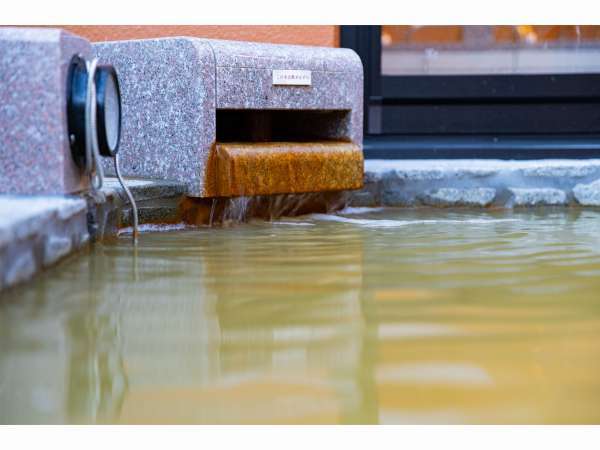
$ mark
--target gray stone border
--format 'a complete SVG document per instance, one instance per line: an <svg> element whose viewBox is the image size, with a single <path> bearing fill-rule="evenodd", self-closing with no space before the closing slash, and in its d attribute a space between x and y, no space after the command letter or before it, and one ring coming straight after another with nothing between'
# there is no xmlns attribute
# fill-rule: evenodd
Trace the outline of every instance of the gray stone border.
<svg viewBox="0 0 600 450"><path fill-rule="evenodd" d="M2 196L0 200L0 290L27 280L42 269L50 266L72 252L82 248L88 243L89 239L86 216L88 207L83 199L71 197L36 197Z"/></svg>
<svg viewBox="0 0 600 450"><path fill-rule="evenodd" d="M512 208L542 206L600 206L600 160L540 160L518 161L482 160L365 160L365 187L351 195L351 204L355 206L392 206L487 207Z"/></svg>
<svg viewBox="0 0 600 450"><path fill-rule="evenodd" d="M129 225L130 209L124 192L116 179L107 178L102 190L94 195L88 194L84 196L32 196L0 195L0 291L28 280L41 271L55 264L70 254L86 248L91 242L116 235L119 228ZM171 222L177 220L179 200L187 192L183 183L149 180L128 180L128 184L138 204L141 223L150 222Z"/></svg>
<svg viewBox="0 0 600 450"><path fill-rule="evenodd" d="M348 195L351 206L442 207L470 207L527 208L543 206L550 207L600 207L600 160L548 160L526 161L462 160L366 160L365 165L365 187ZM130 210L125 194L115 178L107 178L101 192L81 196L26 196L0 195L0 290L19 284L72 253L87 247L89 242L115 236L119 229L130 225ZM137 201L140 213L140 223L173 223L179 219L179 203L187 191L184 183L156 180L129 179L128 183Z"/></svg>

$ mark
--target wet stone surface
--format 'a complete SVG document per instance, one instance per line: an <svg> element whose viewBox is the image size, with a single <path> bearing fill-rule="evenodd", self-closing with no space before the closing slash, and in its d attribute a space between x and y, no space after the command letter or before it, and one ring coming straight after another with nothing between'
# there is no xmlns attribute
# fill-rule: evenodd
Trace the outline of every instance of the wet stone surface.
<svg viewBox="0 0 600 450"><path fill-rule="evenodd" d="M391 161L366 160L364 164L364 187L338 196L335 191L326 192L324 196L265 196L256 202L250 202L251 197L221 198L216 204L210 199L197 199L185 208L182 200L188 191L184 182L130 179L128 183L138 204L140 223L176 223L182 221L198 225L216 222L238 221L250 215L270 219L274 215L294 215L302 211L334 211L344 204L355 207L397 206L402 207L425 206L446 207L501 208L549 206L566 206L593 207L600 206L600 160L492 161L465 160ZM82 197L50 197L0 196L0 290L24 281L84 246L87 242L116 236L118 229L131 225L131 210L126 197L116 179L107 178L102 191ZM233 168L247 179L239 185L250 186L250 180L258 186L265 181L258 172L247 165ZM327 173L342 175L347 179L355 179L359 160L350 158L353 176L347 178L342 164ZM343 188L336 176L326 180L330 189ZM288 174L286 191L294 179L301 184L309 180ZM323 188L311 178L312 186Z"/></svg>
<svg viewBox="0 0 600 450"><path fill-rule="evenodd" d="M550 205L550 206L563 205L567 204L567 194L562 190L550 188L509 188L509 190L512 195L512 206L527 206Z"/></svg>
<svg viewBox="0 0 600 450"><path fill-rule="evenodd" d="M598 180L589 184L579 184L574 187L573 192L575 198L579 204L586 206L600 206L600 180Z"/></svg>
<svg viewBox="0 0 600 450"><path fill-rule="evenodd" d="M0 289L7 288L31 278L35 273L55 263L71 252L85 246L89 240L86 216L87 210L86 202L80 198L53 196L44 197L2 196L0 200Z"/></svg>
<svg viewBox="0 0 600 450"><path fill-rule="evenodd" d="M354 206L440 206L444 207L461 206L483 207L488 206L507 208L526 206L600 206L600 159L583 160L537 160L515 161L493 160L365 160L364 188L351 194L350 204Z"/></svg>
<svg viewBox="0 0 600 450"><path fill-rule="evenodd" d="M86 188L87 182L73 162L67 138L68 134L65 108L67 96L67 72L72 55L78 54L88 57L92 51L90 42L62 30L53 28L24 28L0 27L0 194L27 195L59 195L79 192Z"/></svg>
<svg viewBox="0 0 600 450"><path fill-rule="evenodd" d="M126 197L117 179L106 178L102 190L94 194L89 193L84 196L0 196L0 291L26 281L42 270L55 264L70 254L84 248L90 241L99 240L117 235L118 229L130 225L131 211ZM128 185L138 203L140 223L171 223L179 220L179 203L186 190L182 183L151 180L127 180Z"/></svg>
<svg viewBox="0 0 600 450"><path fill-rule="evenodd" d="M467 189L445 188L434 190L427 190L420 198L424 204L432 206L479 206L481 207L490 205L496 196L496 190L492 188L473 188Z"/></svg>

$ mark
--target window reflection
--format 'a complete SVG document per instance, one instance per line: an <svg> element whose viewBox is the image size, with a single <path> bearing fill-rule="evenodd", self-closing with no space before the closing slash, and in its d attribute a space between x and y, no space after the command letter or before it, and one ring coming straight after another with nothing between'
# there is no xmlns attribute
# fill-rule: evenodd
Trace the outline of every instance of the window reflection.
<svg viewBox="0 0 600 450"><path fill-rule="evenodd" d="M387 75L404 75L497 74L542 73L600 73L600 26L566 25L556 25L536 26L532 25L506 26L419 26L386 25L381 27L382 59L382 74Z"/></svg>

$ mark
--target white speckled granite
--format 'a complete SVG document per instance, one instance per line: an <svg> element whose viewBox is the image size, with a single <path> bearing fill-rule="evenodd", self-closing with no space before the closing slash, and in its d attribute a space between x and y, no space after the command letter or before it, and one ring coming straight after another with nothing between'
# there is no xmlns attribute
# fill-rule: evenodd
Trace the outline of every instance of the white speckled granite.
<svg viewBox="0 0 600 450"><path fill-rule="evenodd" d="M554 206L559 205L565 205L567 202L567 193L563 190L551 188L508 188L509 191L512 195L512 206L527 206L550 205Z"/></svg>
<svg viewBox="0 0 600 450"><path fill-rule="evenodd" d="M204 196L207 159L216 137L216 109L323 110L345 110L351 113L341 115L338 124L326 131L331 138L351 140L362 146L362 118L363 74L362 63L352 50L200 39L183 37L146 40L97 43L94 47L101 61L113 64L117 70L121 84L123 112L123 131L120 154L125 175L157 178L185 182L191 196ZM272 86L272 69L303 69L312 71L312 86ZM107 171L112 174L112 168L107 165Z"/></svg>
<svg viewBox="0 0 600 450"><path fill-rule="evenodd" d="M450 206L493 206L497 207L577 205L600 206L600 159L580 160L531 160L517 161L495 160L365 160L365 188L351 194L351 204L357 206L417 206L421 205ZM476 198L482 201L467 201Z"/></svg>
<svg viewBox="0 0 600 450"><path fill-rule="evenodd" d="M575 198L579 204L586 206L600 206L600 178L592 183L586 184L577 184L573 189L573 193Z"/></svg>
<svg viewBox="0 0 600 450"><path fill-rule="evenodd" d="M121 186L115 178L106 178L103 188L95 194L89 193L82 196L46 196L0 195L0 294L3 289L27 280L43 269L51 266L64 257L85 246L89 242L116 235L121 227L128 225L130 219L129 204ZM184 184L161 181L130 179L128 184L138 204L140 223L150 222L157 223L165 222L170 223L179 218L178 209L179 201L186 191Z"/></svg>
<svg viewBox="0 0 600 450"><path fill-rule="evenodd" d="M58 29L12 28L0 28L0 193L27 194L60 194L81 191L87 187L88 179L81 176L72 159L68 141L66 111L66 80L69 63L73 55L79 53L88 57L92 52L90 44L85 40Z"/></svg>
<svg viewBox="0 0 600 450"><path fill-rule="evenodd" d="M349 49L337 49L291 45L281 45L215 40L210 40L209 43L214 50L217 70L216 83L216 108L236 109L348 110L352 112L344 121L340 122L338 130L330 130L331 137L347 138L362 145L363 68L360 59L356 53ZM272 86L272 69L303 69L312 71L312 86Z"/></svg>
<svg viewBox="0 0 600 450"><path fill-rule="evenodd" d="M93 45L101 62L113 64L119 77L122 106L122 131L120 147L120 161L124 175L185 182L193 194L201 194L210 147L214 141L215 125L214 57L211 48L202 40L183 38L126 41L99 43ZM115 174L110 160L105 160L106 173Z"/></svg>
<svg viewBox="0 0 600 450"><path fill-rule="evenodd" d="M436 206L479 206L481 207L490 205L496 196L496 189L479 187L475 188L455 188L447 187L434 190L426 190L420 198L425 205Z"/></svg>
<svg viewBox="0 0 600 450"><path fill-rule="evenodd" d="M86 216L87 210L86 202L82 198L54 196L14 196L0 196L0 290L29 279L40 270L53 264L71 252L84 246L89 240Z"/></svg>

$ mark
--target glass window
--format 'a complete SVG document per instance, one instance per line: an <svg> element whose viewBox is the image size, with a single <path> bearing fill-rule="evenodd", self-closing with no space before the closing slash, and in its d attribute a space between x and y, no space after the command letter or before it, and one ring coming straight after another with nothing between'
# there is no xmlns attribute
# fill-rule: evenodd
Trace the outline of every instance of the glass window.
<svg viewBox="0 0 600 450"><path fill-rule="evenodd" d="M381 63L383 75L431 75L524 74L580 73L600 73L600 26L558 25L536 26L532 25L510 26L417 26L383 25L381 29L382 56Z"/></svg>

